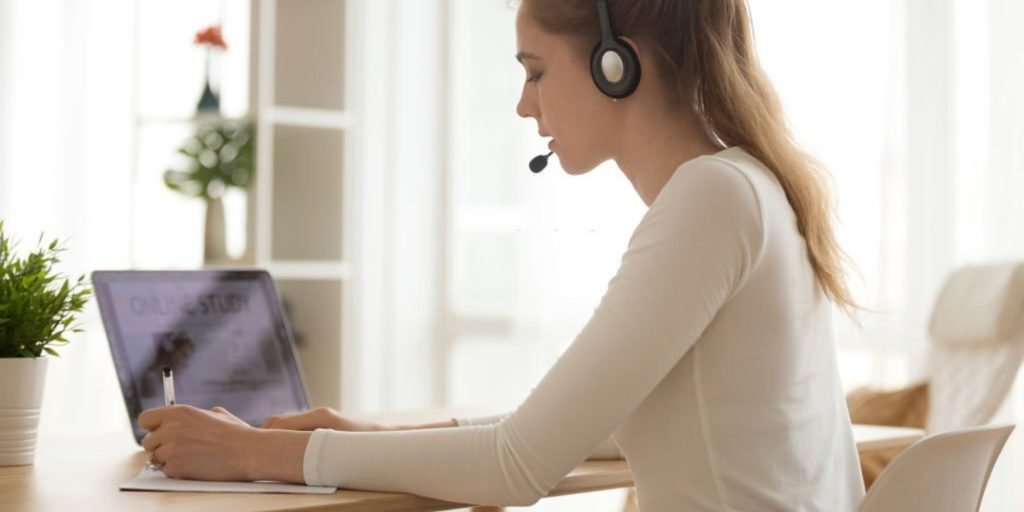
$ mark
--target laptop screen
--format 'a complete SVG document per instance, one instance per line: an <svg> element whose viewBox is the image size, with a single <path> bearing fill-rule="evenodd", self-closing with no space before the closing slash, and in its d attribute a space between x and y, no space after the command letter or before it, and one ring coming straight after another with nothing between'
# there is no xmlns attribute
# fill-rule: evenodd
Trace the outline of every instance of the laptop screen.
<svg viewBox="0 0 1024 512"><path fill-rule="evenodd" d="M296 359L293 342L271 277L264 271L152 271L94 272L93 282L123 394L137 441L145 435L135 419L143 410L164 405L161 369L165 366L173 368L176 402L206 409L222 406L251 425L258 426L272 415L308 409L308 400Z"/></svg>

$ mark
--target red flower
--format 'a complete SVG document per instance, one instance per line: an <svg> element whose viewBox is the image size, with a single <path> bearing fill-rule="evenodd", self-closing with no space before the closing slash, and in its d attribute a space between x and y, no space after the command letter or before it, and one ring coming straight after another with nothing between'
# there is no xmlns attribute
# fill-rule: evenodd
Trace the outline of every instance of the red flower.
<svg viewBox="0 0 1024 512"><path fill-rule="evenodd" d="M220 25L213 25L203 29L196 33L194 41L194 44L199 45L208 45L214 48L218 48L226 50L227 46L222 36L221 27Z"/></svg>

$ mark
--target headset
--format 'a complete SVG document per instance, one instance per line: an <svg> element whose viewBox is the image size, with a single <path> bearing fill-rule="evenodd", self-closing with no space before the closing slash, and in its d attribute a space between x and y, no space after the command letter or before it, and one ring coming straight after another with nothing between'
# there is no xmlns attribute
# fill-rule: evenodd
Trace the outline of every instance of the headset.
<svg viewBox="0 0 1024 512"><path fill-rule="evenodd" d="M607 0L597 0L596 5L601 31L601 39L592 51L590 68L594 83L600 91L611 98L618 99L627 97L635 91L640 81L641 73L639 58L631 46L613 33L608 9Z"/></svg>
<svg viewBox="0 0 1024 512"><path fill-rule="evenodd" d="M608 11L607 0L596 0L596 6L601 32L601 38L592 52L590 68L594 83L602 93L616 100L630 96L636 89L640 81L641 73L639 58L631 46L613 33ZM534 174L543 171L551 154L536 156L529 164L530 169Z"/></svg>

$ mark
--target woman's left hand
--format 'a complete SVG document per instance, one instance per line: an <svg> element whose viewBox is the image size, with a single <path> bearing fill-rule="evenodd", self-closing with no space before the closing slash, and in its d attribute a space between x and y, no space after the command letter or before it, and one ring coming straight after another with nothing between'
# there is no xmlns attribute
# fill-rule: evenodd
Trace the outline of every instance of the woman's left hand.
<svg viewBox="0 0 1024 512"><path fill-rule="evenodd" d="M145 410L138 418L139 425L149 431L142 441L142 446L151 453L153 462L163 465L163 472L170 477L203 480L244 481L253 479L253 464L259 444L254 441L258 431L219 406L207 411L184 404Z"/></svg>

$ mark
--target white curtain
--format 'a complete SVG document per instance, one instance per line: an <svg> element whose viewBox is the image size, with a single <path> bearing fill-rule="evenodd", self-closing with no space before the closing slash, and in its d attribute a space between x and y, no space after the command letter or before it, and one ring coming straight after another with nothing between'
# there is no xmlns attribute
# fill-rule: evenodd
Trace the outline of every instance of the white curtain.
<svg viewBox="0 0 1024 512"><path fill-rule="evenodd" d="M202 76L202 54L191 45L195 30L223 19L225 35L235 53L225 61L221 92L225 112L236 115L246 108L248 61L248 0L159 2L128 0L0 0L0 215L9 234L21 240L21 249L32 249L40 234L64 241L67 248L60 270L73 278L100 269L195 267L201 260L201 205L173 194L163 186L160 176L173 162L168 159L187 134ZM50 359L40 429L45 434L85 434L126 429L129 425L96 304L91 301L81 319L85 330Z"/></svg>
<svg viewBox="0 0 1024 512"><path fill-rule="evenodd" d="M845 329L839 339L855 360L859 351L866 351L875 362L860 367L848 366L847 383L897 384L917 376L921 370L911 352L925 348L925 324L934 297L948 271L963 264L1024 258L1024 239L1016 230L1021 207L1015 196L1024 177L1022 101L1011 93L1024 85L1021 61L1024 38L1009 20L1020 19L1021 3L1009 1L925 0L845 2L811 2L804 0L752 1L760 53L782 95L799 140L827 164L835 176L840 207L840 235L862 274L853 281L863 303L876 312L863 315L865 330ZM893 351L895 360L876 356Z"/></svg>
<svg viewBox="0 0 1024 512"><path fill-rule="evenodd" d="M872 312L862 315L863 330L844 322L839 325L840 364L845 385L899 386L925 376L926 327L933 301L947 273L965 264L1024 259L1024 235L1020 226L1024 207L1018 196L1024 189L1024 102L1018 92L1024 89L1024 36L1018 24L1024 17L1024 3L1011 0L871 0L859 2L788 0L752 0L760 53L783 98L800 140L828 165L835 176L840 204L841 238L862 273L855 282L859 297ZM1014 434L999 464L985 501L984 510L1019 510L1024 502L1014 483L1020 481L1024 448L1020 434ZM1024 408L1020 384L996 420L1021 421Z"/></svg>
<svg viewBox="0 0 1024 512"><path fill-rule="evenodd" d="M73 277L101 267L125 267L130 263L128 239L130 217L126 215L131 189L131 95L132 91L131 52L132 2L124 0L99 2L4 0L0 5L0 162L0 217L6 221L6 230L21 241L21 249L33 248L40 234L67 242L62 271ZM91 303L82 319L88 333L73 338L71 344L60 350L61 357L50 359L40 430L67 434L122 429L127 425L119 390L96 309Z"/></svg>

